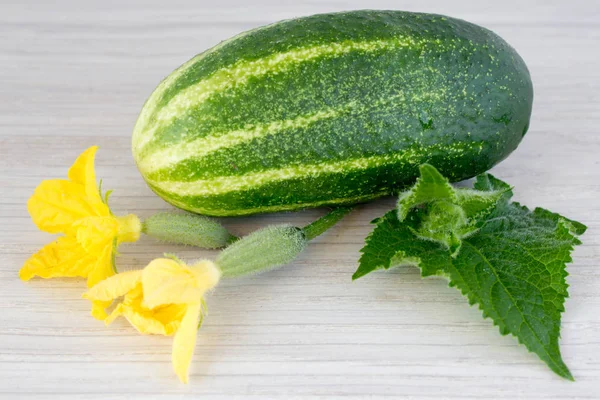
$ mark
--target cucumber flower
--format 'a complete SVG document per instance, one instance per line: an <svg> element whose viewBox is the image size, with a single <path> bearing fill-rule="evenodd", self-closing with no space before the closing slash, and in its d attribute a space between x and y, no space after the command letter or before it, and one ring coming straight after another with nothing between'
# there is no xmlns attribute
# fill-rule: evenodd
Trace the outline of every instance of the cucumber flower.
<svg viewBox="0 0 600 400"><path fill-rule="evenodd" d="M158 334L168 336L174 335L172 351L172 363L175 372L182 382L188 383L189 368L194 350L198 330L203 314L205 293L217 285L222 274L219 269L212 261L204 260L190 266L177 259L160 258L154 260L143 269L120 273L101 282L86 292L83 297L95 302L109 303L120 298L112 313L104 319L107 325L122 315L142 334Z"/></svg>
<svg viewBox="0 0 600 400"><path fill-rule="evenodd" d="M112 214L107 204L108 192L104 200L96 181L94 166L94 158L98 147L94 146L84 151L76 160L69 170L67 179L44 180L37 188L27 204L28 209L33 221L40 230L50 233L63 233L58 239L44 247L26 261L19 273L21 279L26 281L36 276L43 278L66 277L85 277L89 288L115 273L114 260L118 245L123 242L134 242L138 240L141 230L141 221L133 214L117 218ZM92 315L99 319L105 319L104 304L95 302L92 307Z"/></svg>
<svg viewBox="0 0 600 400"><path fill-rule="evenodd" d="M230 278L261 273L280 267L294 260L303 250L308 242L332 227L350 211L352 207L336 208L323 217L303 228L287 225L272 225L258 230L244 237L231 240L225 235L221 235L232 242L213 261L203 260L189 266L175 257L155 259L142 270L123 272L108 278L88 290L83 297L94 302L108 306L117 299L112 312L103 319L107 325L122 315L142 334L174 335L172 357L174 371L182 382L188 383L190 365L196 341L197 332L204 315L204 295L218 284L221 278ZM178 233L188 229L174 230L173 226L186 227L193 225L190 221L179 220L166 231L169 237L181 237ZM154 221L159 226L163 225L162 216ZM212 228L212 224L204 223L204 227Z"/></svg>

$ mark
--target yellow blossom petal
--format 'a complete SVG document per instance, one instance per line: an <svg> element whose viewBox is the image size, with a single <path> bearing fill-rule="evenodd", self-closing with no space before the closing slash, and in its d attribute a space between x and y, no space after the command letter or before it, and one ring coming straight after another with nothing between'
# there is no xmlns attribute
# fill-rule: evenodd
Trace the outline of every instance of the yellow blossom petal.
<svg viewBox="0 0 600 400"><path fill-rule="evenodd" d="M70 233L72 224L76 221L87 216L94 215L95 211L90 205L87 200L82 187L66 180L44 180L35 190L33 194L28 201L27 206L33 221L40 230L52 233Z"/></svg>
<svg viewBox="0 0 600 400"><path fill-rule="evenodd" d="M36 276L46 279L60 277L79 277L88 278L88 286L92 286L98 282L101 281L114 274L113 264L113 243L109 241L104 241L104 248L97 248L97 253L91 253L85 250L75 237L69 236L64 236L45 246L39 251L28 259L18 274L22 280L28 280Z"/></svg>
<svg viewBox="0 0 600 400"><path fill-rule="evenodd" d="M136 270L132 271L126 271L110 277L100 282L88 290L83 296L85 299L100 301L111 301L120 297L135 289L137 285L141 282L142 270Z"/></svg>
<svg viewBox="0 0 600 400"><path fill-rule="evenodd" d="M94 263L88 274L88 279L87 283L88 287L96 287L100 281L100 283L104 282L108 278L113 276L115 272L112 264L113 262L113 248L112 243L107 243L106 247L105 247L99 257L96 258ZM105 320L107 316L105 309L109 307L112 303L112 299L92 299L92 306L91 315L98 320ZM84 297L88 294L86 293Z"/></svg>
<svg viewBox="0 0 600 400"><path fill-rule="evenodd" d="M175 260L163 258L154 260L144 269L142 277L142 283L144 294L144 305L151 309L161 305L172 304L181 304L200 303L205 292L215 287L219 280L220 276L220 272L213 262L206 260L199 263L191 268Z"/></svg>
<svg viewBox="0 0 600 400"><path fill-rule="evenodd" d="M183 383L188 383L189 377L189 368L192 358L196 342L199 317L202 309L201 304L196 303L187 305L187 310L174 337L172 352L172 362L175 373Z"/></svg>
<svg viewBox="0 0 600 400"><path fill-rule="evenodd" d="M171 335L176 332L185 314L187 307L186 305L174 304L169 305L161 306L151 310L153 317L162 323L166 328L167 335Z"/></svg>
<svg viewBox="0 0 600 400"><path fill-rule="evenodd" d="M175 333L184 315L186 307L185 305L167 305L151 310L142 306L143 298L143 291L140 283L142 270L121 273L101 282L85 293L84 297L93 301L109 301L124 296L123 301L116 306L112 313L103 319L107 325L113 322L118 316L122 315L142 334L159 334L169 336Z"/></svg>
<svg viewBox="0 0 600 400"><path fill-rule="evenodd" d="M113 243L107 242L102 250L97 254L93 254L96 256L95 261L87 276L87 286L92 287L98 283L115 274L115 271L113 263Z"/></svg>
<svg viewBox="0 0 600 400"><path fill-rule="evenodd" d="M89 205L97 212L93 215L107 215L108 208L104 203L100 195L96 180L94 163L95 159L95 155L98 149L97 145L91 147L82 152L68 171L68 177L72 182L82 186Z"/></svg>
<svg viewBox="0 0 600 400"><path fill-rule="evenodd" d="M28 280L35 276L43 278L64 277L86 277L97 262L96 258L88 254L81 246L75 238L68 236L58 238L57 240L47 245L27 260L19 273L21 280Z"/></svg>
<svg viewBox="0 0 600 400"><path fill-rule="evenodd" d="M195 276L197 286L205 292L212 289L217 285L220 280L221 276L221 272L215 263L209 260L202 260L189 267Z"/></svg>
<svg viewBox="0 0 600 400"><path fill-rule="evenodd" d="M115 307L111 313L104 318L103 319L105 323L107 326L111 324L115 319L123 314L123 304L121 303Z"/></svg>
<svg viewBox="0 0 600 400"><path fill-rule="evenodd" d="M122 313L132 325L142 334L159 334L169 336L176 332L185 313L186 305L167 305L151 310L143 306L143 291L139 284L135 289L126 294L123 303L120 304Z"/></svg>
<svg viewBox="0 0 600 400"><path fill-rule="evenodd" d="M68 172L70 180L45 180L37 187L28 203L28 209L33 221L39 229L51 233L72 233L72 224L82 218L89 216L109 216L110 212L107 206L103 203L95 182L95 175L93 169L94 155L97 148L93 147L81 154Z"/></svg>
<svg viewBox="0 0 600 400"><path fill-rule="evenodd" d="M148 310L140 308L135 308L124 306L122 314L126 317L130 324L136 328L141 334L157 334L167 336L173 335L177 330L180 325L180 319L173 320L161 321L155 318L155 315ZM180 306L170 305L167 314L181 314L181 309L187 307L184 305L178 305Z"/></svg>
<svg viewBox="0 0 600 400"><path fill-rule="evenodd" d="M96 319L101 321L105 321L108 317L108 316L105 310L112 304L112 301L108 302L96 301L92 301L92 306L91 315Z"/></svg>
<svg viewBox="0 0 600 400"><path fill-rule="evenodd" d="M78 241L87 252L93 254L102 254L109 243L111 246L118 233L119 225L116 219L111 216L106 217L86 217L75 222L73 226L76 230L76 236Z"/></svg>

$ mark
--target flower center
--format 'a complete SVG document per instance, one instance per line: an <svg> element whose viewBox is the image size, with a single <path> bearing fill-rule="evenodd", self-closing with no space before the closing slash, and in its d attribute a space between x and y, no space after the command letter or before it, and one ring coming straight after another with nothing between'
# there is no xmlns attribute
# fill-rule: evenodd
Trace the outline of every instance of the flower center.
<svg viewBox="0 0 600 400"><path fill-rule="evenodd" d="M189 267L195 276L196 282L196 287L202 288L202 291L207 291L212 289L217 286L220 280L222 274L218 266L213 262L209 260L202 260Z"/></svg>
<svg viewBox="0 0 600 400"><path fill-rule="evenodd" d="M115 217L118 223L118 232L117 239L119 243L124 242L135 242L139 239L142 227L141 222L137 216L133 214L130 214L125 216L119 217Z"/></svg>

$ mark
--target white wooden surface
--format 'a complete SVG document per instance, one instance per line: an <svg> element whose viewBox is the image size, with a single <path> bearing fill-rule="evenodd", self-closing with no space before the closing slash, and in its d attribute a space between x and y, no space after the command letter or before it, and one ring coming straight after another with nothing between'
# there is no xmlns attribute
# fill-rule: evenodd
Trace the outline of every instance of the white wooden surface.
<svg viewBox="0 0 600 400"><path fill-rule="evenodd" d="M600 59L600 4L595 0L410 1L272 0L119 1L1 0L0 13L0 398L86 398L109 399L194 397L199 399L270 398L451 398L600 399ZM209 299L210 314L200 333L189 386L179 384L170 367L171 338L140 336L122 319L108 328L88 316L88 303L80 298L85 283L66 280L19 282L17 272L25 259L51 238L35 230L24 205L36 185L44 178L61 177L79 152L92 144L100 145L97 168L106 188L115 188L112 205L116 213L134 212L142 216L170 208L145 187L130 157L130 132L143 102L163 76L195 54L240 31L285 18L336 10L360 8L387 8L436 12L467 19L496 31L516 47L531 68L536 96L532 127L518 151L492 171L515 186L518 199L526 204L547 207L590 225L569 269L570 294L563 319L561 348L577 382L562 381L510 337L504 337L454 290L440 280L421 280L413 267L372 274L354 283L350 280L369 221L393 206L391 198L363 206L325 236L317 240L295 264L263 276L224 282ZM121 247L120 268L138 268L167 250L191 259L214 254L188 248L166 247L145 239L137 245ZM225 220L233 232L245 233L268 223L283 221L302 224L323 213L316 211Z"/></svg>

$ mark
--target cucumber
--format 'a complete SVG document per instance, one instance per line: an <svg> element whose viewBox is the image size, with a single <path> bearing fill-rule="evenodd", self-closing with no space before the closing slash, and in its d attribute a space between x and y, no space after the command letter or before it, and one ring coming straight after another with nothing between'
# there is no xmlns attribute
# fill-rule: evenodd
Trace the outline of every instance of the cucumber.
<svg viewBox="0 0 600 400"><path fill-rule="evenodd" d="M393 11L364 10L311 16L280 22L240 34L192 58L163 80L146 102L133 130L133 154L138 167L149 186L166 201L185 210L208 215L230 216L360 202L397 192L416 179L420 163L430 163L453 181L470 178L491 168L514 151L528 129L533 97L532 83L526 65L514 49L493 32L468 22L439 15Z"/></svg>

